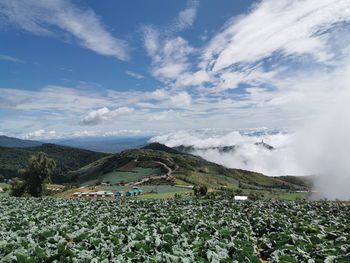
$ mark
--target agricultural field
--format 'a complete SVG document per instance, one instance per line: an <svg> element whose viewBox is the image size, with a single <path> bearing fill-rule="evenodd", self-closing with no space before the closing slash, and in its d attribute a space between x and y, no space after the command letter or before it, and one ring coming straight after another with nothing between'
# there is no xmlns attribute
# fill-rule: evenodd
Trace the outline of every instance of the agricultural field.
<svg viewBox="0 0 350 263"><path fill-rule="evenodd" d="M140 180L145 177L153 175L153 176L157 175L161 175L162 173L160 169L148 168L144 168L138 167L128 171L119 170L109 172L103 175L98 179L87 181L83 183L92 185L97 183L99 180L103 182L108 182L112 184L120 183L122 182L127 183L132 182L136 182Z"/></svg>
<svg viewBox="0 0 350 263"><path fill-rule="evenodd" d="M264 201L250 202L235 202L226 199L197 199L193 198L165 200L105 200L63 199L45 198L41 199L29 198L0 198L0 262L216 262L308 262L350 262L350 206L342 203L318 202Z"/></svg>
<svg viewBox="0 0 350 263"><path fill-rule="evenodd" d="M139 188L143 190L144 193L175 193L188 192L189 190L170 185L140 185ZM108 191L126 191L131 189L131 186L101 186L101 189ZM194 192L192 191L190 190L190 192Z"/></svg>

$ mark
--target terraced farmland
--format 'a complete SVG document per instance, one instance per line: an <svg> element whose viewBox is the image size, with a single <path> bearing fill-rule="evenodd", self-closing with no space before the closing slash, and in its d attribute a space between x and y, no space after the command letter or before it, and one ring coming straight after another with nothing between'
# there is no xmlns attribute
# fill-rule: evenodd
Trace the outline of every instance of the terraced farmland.
<svg viewBox="0 0 350 263"><path fill-rule="evenodd" d="M0 198L0 262L221 262L260 262L264 260L271 262L350 262L350 208L347 204L320 202L292 202L282 201L235 202L231 200L195 199L165 200L105 200L10 198Z"/></svg>

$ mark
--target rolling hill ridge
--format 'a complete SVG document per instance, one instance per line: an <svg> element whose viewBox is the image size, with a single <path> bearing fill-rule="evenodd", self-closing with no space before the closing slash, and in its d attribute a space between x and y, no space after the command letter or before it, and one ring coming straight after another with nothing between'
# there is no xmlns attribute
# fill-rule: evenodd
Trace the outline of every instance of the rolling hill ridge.
<svg viewBox="0 0 350 263"><path fill-rule="evenodd" d="M23 148L7 147L0 147L0 174L6 178L15 177L19 175L18 170L26 167L31 156L37 152L45 152L49 157L54 159L56 163L56 168L52 177L53 182L58 183L66 182L65 176L70 171L76 170L83 166L106 156L107 154L69 147L52 144L43 144L39 146Z"/></svg>
<svg viewBox="0 0 350 263"><path fill-rule="evenodd" d="M174 149L158 143L152 143L140 149L127 150L120 153L108 156L96 161L68 174L70 182L78 184L94 184L104 182L112 184L128 183L141 181L147 178L156 178L161 176L165 179L169 177L174 177L177 181L192 185L204 185L210 188L216 188L227 187L232 189L243 188L254 189L258 190L275 188L278 189L290 189L297 190L304 189L304 185L299 184L297 180L293 183L279 178L269 177L259 173L237 169L230 169L220 165L207 161L203 158L186 153L182 153Z"/></svg>
<svg viewBox="0 0 350 263"><path fill-rule="evenodd" d="M25 140L12 137L4 136L5 135L0 135L0 147L13 147L22 148L39 146L43 144L42 142L30 140Z"/></svg>

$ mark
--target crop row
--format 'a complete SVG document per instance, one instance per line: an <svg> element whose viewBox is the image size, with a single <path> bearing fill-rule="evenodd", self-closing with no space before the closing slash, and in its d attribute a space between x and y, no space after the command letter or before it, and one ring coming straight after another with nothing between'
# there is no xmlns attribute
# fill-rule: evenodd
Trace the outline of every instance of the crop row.
<svg viewBox="0 0 350 263"><path fill-rule="evenodd" d="M235 202L228 200L194 199L170 200L94 200L69 199L0 198L0 262L216 262L259 262L263 259L273 262L350 262L350 207L344 204L320 202L279 202L275 201L243 202Z"/></svg>

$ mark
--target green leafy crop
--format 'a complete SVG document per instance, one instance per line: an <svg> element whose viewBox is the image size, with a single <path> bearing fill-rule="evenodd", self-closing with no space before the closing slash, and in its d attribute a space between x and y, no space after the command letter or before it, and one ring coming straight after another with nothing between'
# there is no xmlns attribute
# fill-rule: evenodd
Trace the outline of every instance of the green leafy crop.
<svg viewBox="0 0 350 263"><path fill-rule="evenodd" d="M0 262L155 262L211 262L215 263L232 262L259 262L263 259L269 262L350 262L350 207L344 204L320 202L287 202L275 201L235 202L231 200L191 199L159 200L109 200L10 198L0 198Z"/></svg>

